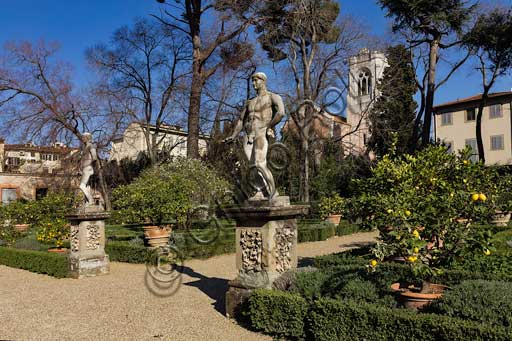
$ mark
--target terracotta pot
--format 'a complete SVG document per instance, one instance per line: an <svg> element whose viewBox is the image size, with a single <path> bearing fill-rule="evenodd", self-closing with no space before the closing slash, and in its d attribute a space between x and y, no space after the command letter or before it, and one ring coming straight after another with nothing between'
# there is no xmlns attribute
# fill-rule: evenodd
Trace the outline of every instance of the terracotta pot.
<svg viewBox="0 0 512 341"><path fill-rule="evenodd" d="M409 309L416 310L420 309L430 303L434 300L442 297L443 292L449 287L443 285L437 284L430 284L430 288L432 289L433 293L420 293L418 288L413 286L413 285L401 283L392 283L391 288L395 293L397 301L405 307Z"/></svg>
<svg viewBox="0 0 512 341"><path fill-rule="evenodd" d="M63 248L55 247L54 248L50 248L49 247L48 252L55 253L65 253L69 250L67 248Z"/></svg>
<svg viewBox="0 0 512 341"><path fill-rule="evenodd" d="M161 228L157 226L156 228L150 229L145 229L145 230L144 234L147 242L150 247L155 247L164 246L168 244L170 233L169 229L165 228Z"/></svg>
<svg viewBox="0 0 512 341"><path fill-rule="evenodd" d="M329 215L326 220L331 223L337 226L338 225L339 225L341 219L341 215Z"/></svg>
<svg viewBox="0 0 512 341"><path fill-rule="evenodd" d="M170 232L165 229L155 229L153 230L148 230L144 232L146 238L150 239L153 238L157 238L168 237Z"/></svg>
<svg viewBox="0 0 512 341"><path fill-rule="evenodd" d="M27 231L30 226L30 224L15 224L14 227L17 231L22 232Z"/></svg>
<svg viewBox="0 0 512 341"><path fill-rule="evenodd" d="M496 211L494 216L493 217L492 223L496 226L507 226L508 222L509 222L511 217L511 213L509 212Z"/></svg>

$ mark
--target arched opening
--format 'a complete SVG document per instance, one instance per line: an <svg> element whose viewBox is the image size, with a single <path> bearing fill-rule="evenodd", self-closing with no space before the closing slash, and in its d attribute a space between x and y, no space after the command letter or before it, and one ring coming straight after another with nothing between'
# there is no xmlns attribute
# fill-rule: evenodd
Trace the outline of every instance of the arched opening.
<svg viewBox="0 0 512 341"><path fill-rule="evenodd" d="M358 94L359 96L363 96L371 94L372 90L372 82L371 71L366 68L364 68L359 71L358 76Z"/></svg>

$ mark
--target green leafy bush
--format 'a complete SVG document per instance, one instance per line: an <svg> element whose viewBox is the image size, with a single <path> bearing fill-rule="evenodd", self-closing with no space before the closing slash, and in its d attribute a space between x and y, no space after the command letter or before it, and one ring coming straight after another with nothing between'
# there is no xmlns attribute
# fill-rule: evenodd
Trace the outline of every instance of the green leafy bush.
<svg viewBox="0 0 512 341"><path fill-rule="evenodd" d="M508 327L512 326L512 282L478 280L464 281L448 290L444 293L442 298L434 302L427 307L427 311L450 316L476 321L482 323Z"/></svg>
<svg viewBox="0 0 512 341"><path fill-rule="evenodd" d="M433 340L506 340L512 338L512 331L508 329L450 317L431 314L420 314L402 309L393 309L362 302L346 301L327 299L320 299L313 303L307 317L307 332L308 338L316 340Z"/></svg>
<svg viewBox="0 0 512 341"><path fill-rule="evenodd" d="M0 247L0 264L15 268L22 269L37 273L46 274L58 278L69 277L68 266L68 261L65 255L29 250L24 250L12 248Z"/></svg>
<svg viewBox="0 0 512 341"><path fill-rule="evenodd" d="M299 294L303 297L308 299L312 299L320 297L322 293L321 289L328 276L328 274L322 271L305 271L301 272L296 272L294 280L291 286L291 291Z"/></svg>
<svg viewBox="0 0 512 341"><path fill-rule="evenodd" d="M145 263L150 260L153 250L151 249L134 243L117 241L108 241L105 246L105 251L109 256L110 261L122 262L131 263Z"/></svg>
<svg viewBox="0 0 512 341"><path fill-rule="evenodd" d="M319 213L322 219L324 219L331 215L339 215L343 214L345 206L345 200L336 193L334 195L321 198L319 205Z"/></svg>
<svg viewBox="0 0 512 341"><path fill-rule="evenodd" d="M380 230L380 239L374 250L377 259L382 260L389 257L401 257L407 260L418 277L428 281L453 264L454 260L470 253L489 254L491 233L478 226L489 222L495 210L493 200L497 194L496 188L492 186L495 176L494 170L479 163L469 162L469 150L465 150L458 155L447 153L444 146L430 146L414 155L397 155L393 152L383 157L372 170L373 177L359 184L369 204L367 215L372 226Z"/></svg>
<svg viewBox="0 0 512 341"><path fill-rule="evenodd" d="M260 289L254 292L247 300L247 305L241 315L248 316L251 326L256 330L282 337L302 338L304 335L304 319L307 313L308 305L305 299L297 295L279 291Z"/></svg>
<svg viewBox="0 0 512 341"><path fill-rule="evenodd" d="M186 224L193 214L196 206L203 205L213 208L213 203L222 199L229 188L229 184L201 161L190 159L179 159L171 163L165 164L145 170L135 181L127 185L116 188L112 193L113 215L113 220L122 223L142 223L146 222L160 225L165 221L177 221L179 225Z"/></svg>

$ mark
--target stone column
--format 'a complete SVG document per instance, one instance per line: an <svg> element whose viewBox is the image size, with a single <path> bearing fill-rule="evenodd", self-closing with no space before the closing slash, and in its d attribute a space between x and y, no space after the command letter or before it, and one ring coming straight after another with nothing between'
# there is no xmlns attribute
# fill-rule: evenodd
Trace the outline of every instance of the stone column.
<svg viewBox="0 0 512 341"><path fill-rule="evenodd" d="M110 217L110 213L106 212L87 212L67 216L71 223L69 263L70 270L72 277L78 279L86 277L90 277L109 273L109 260L108 256L105 252L105 220Z"/></svg>
<svg viewBox="0 0 512 341"><path fill-rule="evenodd" d="M226 297L226 315L234 317L239 306L254 289L261 288L271 288L273 283L283 272L297 267L297 226L296 217L307 213L308 206L302 205L293 205L274 206L268 205L251 203L246 206L227 209L225 215L236 220L236 264L238 272L237 278L229 282L229 287Z"/></svg>

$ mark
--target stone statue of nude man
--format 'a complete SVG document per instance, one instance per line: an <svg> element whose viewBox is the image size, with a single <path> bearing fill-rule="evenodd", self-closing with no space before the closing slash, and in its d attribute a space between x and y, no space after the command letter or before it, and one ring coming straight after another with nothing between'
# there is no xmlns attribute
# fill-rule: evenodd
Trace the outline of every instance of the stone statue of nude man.
<svg viewBox="0 0 512 341"><path fill-rule="evenodd" d="M97 160L97 154L96 147L94 143L92 143L92 137L90 133L85 133L81 136L83 137L81 160L81 179L79 187L85 196L85 205L93 205L94 203L91 187L88 184L90 178L94 173L94 164Z"/></svg>
<svg viewBox="0 0 512 341"><path fill-rule="evenodd" d="M282 98L278 95L267 90L266 85L267 76L261 72L257 72L252 75L252 84L257 93L257 96L248 100L240 113L240 117L236 124L233 132L224 142L232 142L244 129L243 144L244 152L249 162L251 170L256 169L264 185L263 187L266 193L266 198L260 188L251 200L271 199L277 194L273 176L267 165L267 152L269 146L267 136L272 137L274 134L273 129L281 120L285 114L285 110Z"/></svg>

